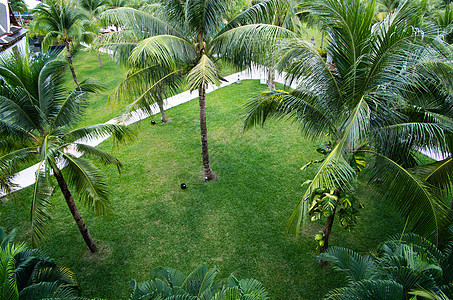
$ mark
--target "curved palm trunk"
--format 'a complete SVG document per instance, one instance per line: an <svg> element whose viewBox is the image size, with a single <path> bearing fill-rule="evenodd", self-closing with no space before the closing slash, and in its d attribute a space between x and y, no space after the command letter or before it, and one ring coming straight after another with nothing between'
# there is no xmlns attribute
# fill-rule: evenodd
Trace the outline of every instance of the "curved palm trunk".
<svg viewBox="0 0 453 300"><path fill-rule="evenodd" d="M207 132L206 118L205 97L205 93L206 93L204 84L198 89L199 93L199 104L200 124L201 138L202 148L203 170L205 180L209 181L215 179L217 176L212 170L210 166L209 159L208 149Z"/></svg>
<svg viewBox="0 0 453 300"><path fill-rule="evenodd" d="M65 42L65 46L67 55L67 60L69 64L70 69L72 74L73 79L77 86L79 86L79 83L76 76L72 63L72 58L70 52L70 46L69 41L66 40Z"/></svg>
<svg viewBox="0 0 453 300"><path fill-rule="evenodd" d="M85 224L75 203L71 193L68 188L67 184L60 170L53 166L52 168L54 175L63 194L69 209L73 217L86 244L91 252L94 253L98 251L96 246Z"/></svg>
<svg viewBox="0 0 453 300"><path fill-rule="evenodd" d="M99 68L102 68L103 67L101 59L100 51L98 49L97 53L98 63Z"/></svg>
<svg viewBox="0 0 453 300"><path fill-rule="evenodd" d="M329 238L331 233L332 228L334 219L335 218L336 208L332 211L334 212L327 218L326 225L323 231L323 238L324 244L320 249L320 253L322 253L326 251L328 247ZM339 188L334 191L333 195L337 196L339 200L341 193L341 189Z"/></svg>

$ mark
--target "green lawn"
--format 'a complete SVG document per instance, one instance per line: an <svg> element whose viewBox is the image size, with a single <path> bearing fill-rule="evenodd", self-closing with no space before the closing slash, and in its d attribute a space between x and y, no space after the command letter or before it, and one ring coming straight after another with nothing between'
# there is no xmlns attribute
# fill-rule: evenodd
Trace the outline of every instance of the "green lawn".
<svg viewBox="0 0 453 300"><path fill-rule="evenodd" d="M241 128L245 105L250 97L266 88L257 81L243 81L241 85L234 84L207 95L207 115L210 153L212 168L220 177L214 182L202 183L201 151L198 120L198 102L194 100L167 111L171 123L150 125L149 119L142 121L137 128L136 141L112 151L125 164L121 176L112 168L104 168L111 190L111 212L105 216L97 218L81 206L81 212L100 250L98 254L90 254L85 245L59 191L55 190L51 199L54 206L52 213L54 218L49 229L49 237L40 247L59 263L72 269L77 275L84 297L101 297L109 299L125 299L129 294L128 283L132 278L142 282L148 278L150 270L157 266L170 266L188 272L200 263L207 262L210 267L217 267L221 273L219 278L226 278L231 272L240 278L252 277L262 281L273 299L319 299L329 290L344 284L342 275L328 268L320 269L315 259L317 252L314 236L323 226L315 223L296 240L284 234L286 221L303 193L301 184L313 175L316 166L300 172L300 167L310 160L322 158L315 151L316 145L324 141L314 142L301 137L296 125L285 121L271 122L265 127L243 132ZM365 186L359 192L365 206L355 232L350 234L336 225L331 241L332 245L343 245L363 252L371 249L390 235L401 232L402 224L386 202L379 198L370 199L371 189ZM20 231L20 240L29 241L29 206L31 189L16 193L0 206L0 225L8 230L17 227ZM95 53L89 57L79 53L76 59L76 71L81 80L89 73L92 78L101 72L107 72L98 78L113 87L121 79L120 70L104 57L104 68L98 71ZM91 98L87 117L82 123L106 121L121 109L105 107L105 94ZM111 151L112 145L108 140L100 148ZM179 189L182 182L187 184L187 190Z"/></svg>

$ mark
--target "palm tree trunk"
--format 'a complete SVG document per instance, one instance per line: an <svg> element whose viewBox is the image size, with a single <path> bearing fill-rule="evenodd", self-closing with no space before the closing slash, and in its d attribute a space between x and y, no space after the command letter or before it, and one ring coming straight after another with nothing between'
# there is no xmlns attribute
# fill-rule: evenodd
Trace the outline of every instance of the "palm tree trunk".
<svg viewBox="0 0 453 300"><path fill-rule="evenodd" d="M103 67L101 59L100 51L98 49L97 53L98 63L99 68L102 68Z"/></svg>
<svg viewBox="0 0 453 300"><path fill-rule="evenodd" d="M204 180L208 181L215 179L217 176L212 170L210 166L209 159L208 149L207 132L206 118L205 97L205 93L206 93L204 84L199 89L199 103L200 125L201 136L202 152L203 166Z"/></svg>
<svg viewBox="0 0 453 300"><path fill-rule="evenodd" d="M96 246L85 224L75 203L71 193L68 188L67 184L60 170L52 165L52 168L54 175L63 194L69 209L73 217L86 244L91 252L94 253L98 251Z"/></svg>
<svg viewBox="0 0 453 300"><path fill-rule="evenodd" d="M72 63L72 57L71 57L69 41L65 41L65 46L67 54L67 60L69 64L70 69L72 74L73 79L77 86L79 86L79 83L76 76Z"/></svg>
<svg viewBox="0 0 453 300"><path fill-rule="evenodd" d="M271 67L268 70L268 81L267 86L269 90L275 90L275 69Z"/></svg>
<svg viewBox="0 0 453 300"><path fill-rule="evenodd" d="M320 50L323 50L324 36L324 31L321 32L322 36L321 37Z"/></svg>
<svg viewBox="0 0 453 300"><path fill-rule="evenodd" d="M164 123L168 122L168 120L165 114L165 111L163 106L163 102L160 98L157 102L160 112L162 121Z"/></svg>
<svg viewBox="0 0 453 300"><path fill-rule="evenodd" d="M327 218L326 225L323 231L323 238L324 244L320 249L320 253L322 253L326 251L328 247L329 238L331 233L332 228L335 215L336 211L336 209L335 207L331 215ZM341 193L341 189L339 188L334 191L333 195L337 196L339 200Z"/></svg>

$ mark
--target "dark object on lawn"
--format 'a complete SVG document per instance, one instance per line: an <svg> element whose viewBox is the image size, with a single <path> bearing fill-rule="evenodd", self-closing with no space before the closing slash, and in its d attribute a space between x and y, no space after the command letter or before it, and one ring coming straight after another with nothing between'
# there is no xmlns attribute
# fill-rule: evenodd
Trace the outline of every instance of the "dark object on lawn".
<svg viewBox="0 0 453 300"><path fill-rule="evenodd" d="M152 125L155 125L156 123L153 119L151 122Z"/></svg>
<svg viewBox="0 0 453 300"><path fill-rule="evenodd" d="M186 189L186 184L184 183L181 184L181 189Z"/></svg>

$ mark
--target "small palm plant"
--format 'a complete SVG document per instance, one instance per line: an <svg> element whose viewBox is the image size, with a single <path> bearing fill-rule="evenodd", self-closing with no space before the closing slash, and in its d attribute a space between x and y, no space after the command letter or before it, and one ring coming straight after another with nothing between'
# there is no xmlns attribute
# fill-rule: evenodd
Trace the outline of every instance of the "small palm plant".
<svg viewBox="0 0 453 300"><path fill-rule="evenodd" d="M0 291L1 299L75 299L79 291L77 283L73 272L66 268L57 266L55 262L40 251L35 249L29 249L23 244L14 244L14 240L16 235L16 230L13 230L7 235L1 227L0 230Z"/></svg>
<svg viewBox="0 0 453 300"><path fill-rule="evenodd" d="M261 283L254 279L246 279L238 280L231 274L224 285L214 284L216 276L218 272L217 268L208 269L206 264L201 264L191 272L188 276L176 269L160 267L155 268L151 273L151 280L144 283L140 284L133 280L130 284L133 291L129 299L160 299L164 300L177 299L187 299L193 300L197 299L214 300L225 300L230 299L247 300L263 300L268 299L268 295L265 289Z"/></svg>
<svg viewBox="0 0 453 300"><path fill-rule="evenodd" d="M86 97L88 93L96 92L101 87L97 84L84 81L73 91L68 93L63 87L62 72L68 63L62 60L58 60L50 55L40 55L29 57L27 53L15 51L0 58L0 77L3 82L0 92L0 137L11 137L20 142L20 147L16 146L3 153L0 159L2 170L12 170L23 161L38 159L38 169L36 173L30 212L32 241L34 245L45 236L47 224L50 219L49 210L50 205L49 198L52 190L50 180L51 174L56 179L70 211L87 245L92 252L96 253L97 249L79 212L69 187L73 187L82 202L92 211L99 214L108 210L108 191L103 174L88 158L95 158L99 163L115 165L119 171L122 166L118 159L103 151L80 141L83 137L88 140L112 135L120 142L130 131L125 125L101 124L73 129L86 106ZM77 153L84 153L86 158L80 158ZM68 146L77 152L70 152Z"/></svg>
<svg viewBox="0 0 453 300"><path fill-rule="evenodd" d="M430 294L435 295L439 298L427 298L431 299L451 299L453 295L453 244L451 243L441 251L433 244L426 239L416 234L403 234L405 235L392 237L379 248L376 256L368 254L361 255L352 250L333 246L319 256L321 260L334 263L334 269L343 272L350 285L346 287L336 289L326 294L326 299L407 299L412 295L425 295Z"/></svg>

